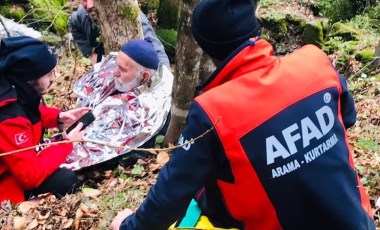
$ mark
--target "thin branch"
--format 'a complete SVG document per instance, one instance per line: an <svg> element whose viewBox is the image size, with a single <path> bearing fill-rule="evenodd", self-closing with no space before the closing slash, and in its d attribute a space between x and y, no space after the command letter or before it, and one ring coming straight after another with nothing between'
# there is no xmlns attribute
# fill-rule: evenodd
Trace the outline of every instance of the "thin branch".
<svg viewBox="0 0 380 230"><path fill-rule="evenodd" d="M57 11L59 12L55 12L55 15L51 23L45 30L46 31L48 31L54 24L54 23L62 11L62 13L66 13L62 10L68 6L68 4L67 4L63 6Z"/></svg>
<svg viewBox="0 0 380 230"><path fill-rule="evenodd" d="M96 144L105 146L113 148L117 148L127 150L143 151L147 151L153 154L157 151L167 151L179 148L187 145L194 142L203 137L214 129L216 125L220 122L221 118L220 116L216 122L215 122L211 128L207 130L202 134L195 138L193 138L180 145L164 148L134 148L121 146L117 146L109 144L94 141L82 140L69 140L61 141L50 143L46 143L21 149L16 150L3 153L0 154L0 157L17 153L34 149L38 147L43 147L61 144L75 143L79 142Z"/></svg>
<svg viewBox="0 0 380 230"><path fill-rule="evenodd" d="M4 21L3 20L2 16L0 14L0 21L3 26L5 31L6 31L8 37L11 37L11 35L7 27L6 26Z"/></svg>
<svg viewBox="0 0 380 230"><path fill-rule="evenodd" d="M367 64L359 70L354 74L347 78L347 82L348 82L354 78L354 77L360 73L366 68L371 65L377 60L380 59L380 57L374 57L372 61Z"/></svg>

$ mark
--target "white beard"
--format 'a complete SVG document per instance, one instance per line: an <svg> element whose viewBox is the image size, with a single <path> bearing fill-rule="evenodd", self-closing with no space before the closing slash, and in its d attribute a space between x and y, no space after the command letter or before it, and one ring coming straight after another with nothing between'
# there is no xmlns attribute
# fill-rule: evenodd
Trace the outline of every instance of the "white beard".
<svg viewBox="0 0 380 230"><path fill-rule="evenodd" d="M136 78L135 78L131 81L127 83L122 82L120 79L121 78L115 78L115 87L118 91L123 92L127 92L134 88L135 88L141 85L139 80L137 76Z"/></svg>

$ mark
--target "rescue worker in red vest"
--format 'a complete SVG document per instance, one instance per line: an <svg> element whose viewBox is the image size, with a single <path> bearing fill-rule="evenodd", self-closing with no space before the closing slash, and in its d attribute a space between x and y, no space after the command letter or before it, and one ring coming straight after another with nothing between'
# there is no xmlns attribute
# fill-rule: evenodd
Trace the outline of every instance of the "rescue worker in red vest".
<svg viewBox="0 0 380 230"><path fill-rule="evenodd" d="M375 228L369 200L355 170L351 151L348 144L346 129L354 125L356 118L353 97L347 90L345 79L334 69L325 53L313 45L308 45L282 58L274 56L273 48L267 41L259 38L259 26L254 14L252 0L202 0L194 9L192 17L192 33L200 47L211 56L217 69L199 88L204 92L196 98L189 111L186 126L178 144L188 144L173 151L170 160L160 172L157 182L150 190L145 200L135 213L127 209L118 214L111 225L115 229L150 229L166 229L184 213L195 192L205 185L207 207L203 212L216 227L266 230L289 229L350 229L354 230ZM189 141L213 127L213 131L193 142Z"/></svg>
<svg viewBox="0 0 380 230"><path fill-rule="evenodd" d="M57 127L60 120L66 129L90 108L82 108L61 112L61 110L40 105L42 94L46 93L48 88L55 78L54 69L57 63L56 58L43 42L28 36L20 36L1 40L0 53L0 180L0 202L7 200L17 203L36 195L50 192L58 196L62 196L75 190L78 185L78 179L73 171L63 168L59 168L73 149L73 143L62 144L49 146L37 153L35 149L27 149L39 144L43 134L43 129ZM81 123L68 134L63 133L63 137L67 140L80 140L85 131L80 131L83 124ZM11 154L6 153L22 149L28 150Z"/></svg>

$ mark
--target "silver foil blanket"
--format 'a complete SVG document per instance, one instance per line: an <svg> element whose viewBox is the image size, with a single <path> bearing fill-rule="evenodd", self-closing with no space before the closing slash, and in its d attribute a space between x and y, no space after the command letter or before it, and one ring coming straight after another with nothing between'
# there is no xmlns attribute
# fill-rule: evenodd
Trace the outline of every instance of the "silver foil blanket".
<svg viewBox="0 0 380 230"><path fill-rule="evenodd" d="M74 151L67 157L66 162L60 167L65 167L76 170L103 162L130 151L125 149L107 146L103 144L133 148L139 147L159 132L165 122L171 106L171 96L172 92L173 76L170 70L162 64L152 77L150 84L143 85L124 93L114 94L115 88L113 72L116 68L116 53L111 53L104 61L96 65L93 71L85 74L75 82L73 91L78 97L77 107L87 106L92 107L96 120L86 128L86 134L83 139L87 141L94 141L101 144L96 144L88 142L78 143L74 144Z"/></svg>

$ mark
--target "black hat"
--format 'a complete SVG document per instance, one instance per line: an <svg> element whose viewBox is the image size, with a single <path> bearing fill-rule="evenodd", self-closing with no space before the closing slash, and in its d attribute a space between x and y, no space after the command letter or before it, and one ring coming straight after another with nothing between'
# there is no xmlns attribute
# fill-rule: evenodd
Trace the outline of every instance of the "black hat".
<svg viewBox="0 0 380 230"><path fill-rule="evenodd" d="M192 32L195 39L204 52L211 56L220 60L224 59L237 48L250 38L255 37L259 35L259 25L254 13L254 8L252 0L201 0L199 4L194 9L192 17Z"/></svg>
<svg viewBox="0 0 380 230"><path fill-rule="evenodd" d="M15 81L22 81L26 82L31 80L35 80L43 76L53 70L57 63L56 57L55 56L45 43L37 39L26 36L20 36L16 37L6 38L1 40L0 51L0 76L4 76L12 82Z"/></svg>

